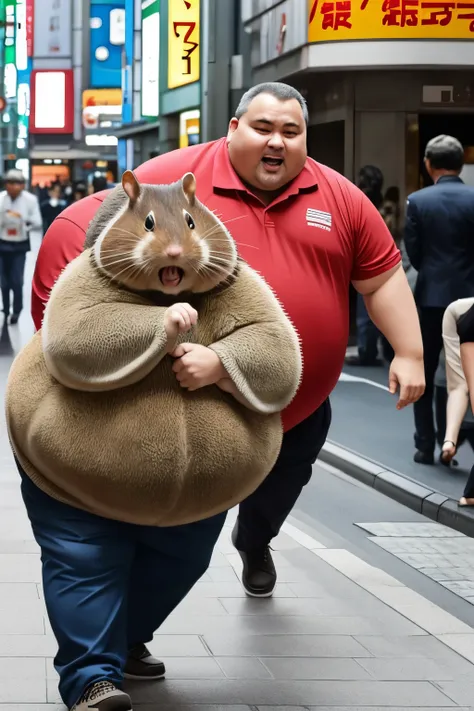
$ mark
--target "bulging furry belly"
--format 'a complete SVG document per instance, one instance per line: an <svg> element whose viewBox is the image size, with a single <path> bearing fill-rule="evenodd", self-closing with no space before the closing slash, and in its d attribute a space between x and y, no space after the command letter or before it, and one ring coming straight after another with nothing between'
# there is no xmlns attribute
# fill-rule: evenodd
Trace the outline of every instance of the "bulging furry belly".
<svg viewBox="0 0 474 711"><path fill-rule="evenodd" d="M6 397L6 417L11 443L18 460L32 480L47 493L69 504L98 515L138 524L165 526L182 524L206 518L236 505L256 489L273 467L281 447L282 431L279 415L262 415L248 409L214 386L190 393L180 387L171 369L172 359L165 359L151 374L135 385L105 393L85 393L64 388L52 378L46 368L39 338L34 338L15 360L10 373Z"/></svg>

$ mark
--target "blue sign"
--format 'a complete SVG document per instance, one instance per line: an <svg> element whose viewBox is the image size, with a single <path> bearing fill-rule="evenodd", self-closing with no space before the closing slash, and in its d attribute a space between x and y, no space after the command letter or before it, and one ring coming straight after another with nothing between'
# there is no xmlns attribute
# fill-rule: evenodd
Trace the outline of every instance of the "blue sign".
<svg viewBox="0 0 474 711"><path fill-rule="evenodd" d="M115 0L111 1L104 0L97 2L92 2L90 12L90 78L89 87L94 88L122 88L122 54L125 42L125 0Z"/></svg>
<svg viewBox="0 0 474 711"><path fill-rule="evenodd" d="M132 69L134 45L134 0L125 0L125 15L126 19L125 26L125 49L123 57L122 72L122 94L123 98L122 111L122 121L124 124L133 122L133 96Z"/></svg>

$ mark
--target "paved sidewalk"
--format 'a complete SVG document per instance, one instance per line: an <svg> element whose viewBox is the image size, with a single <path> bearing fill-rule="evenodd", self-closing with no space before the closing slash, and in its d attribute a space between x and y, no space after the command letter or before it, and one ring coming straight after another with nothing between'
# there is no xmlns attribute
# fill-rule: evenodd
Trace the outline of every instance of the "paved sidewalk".
<svg viewBox="0 0 474 711"><path fill-rule="evenodd" d="M289 524L274 546L280 581L273 600L249 600L244 595L235 570L241 567L229 538L234 515L232 511L208 573L165 624L151 646L154 653L165 659L169 673L165 682L129 685L136 711L284 711L317 708L347 709L458 708L468 709L474 701L474 630L418 595L381 570L374 568L344 549L327 548ZM0 711L24 711L63 710L57 691L57 681L52 663L56 645L45 617L41 590L39 557L20 498L18 478L6 453L2 458L0 472ZM453 532L440 526L437 535L450 536Z"/></svg>

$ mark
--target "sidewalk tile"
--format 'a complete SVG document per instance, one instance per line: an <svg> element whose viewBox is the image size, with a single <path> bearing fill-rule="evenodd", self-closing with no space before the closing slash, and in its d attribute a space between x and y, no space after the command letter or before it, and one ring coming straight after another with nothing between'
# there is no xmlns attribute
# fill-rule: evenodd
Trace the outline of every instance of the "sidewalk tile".
<svg viewBox="0 0 474 711"><path fill-rule="evenodd" d="M365 647L350 636L312 635L279 634L271 635L250 635L246 633L233 637L231 646L227 634L204 634L204 640L214 656L232 656L313 657L367 657L372 655Z"/></svg>
<svg viewBox="0 0 474 711"><path fill-rule="evenodd" d="M46 702L47 698L46 693L46 682L44 678L4 678L0 679L0 700L1 704L19 703L26 703L33 704Z"/></svg>
<svg viewBox="0 0 474 711"><path fill-rule="evenodd" d="M159 707L162 703L181 704L217 704L284 705L294 704L307 706L314 705L385 705L394 704L404 707L419 706L423 707L456 706L444 693L429 682L337 681L260 681L250 680L246 682L226 680L227 681L180 681L157 685L153 684L133 685L133 697L137 704L153 702ZM131 685L127 685L126 689L131 690Z"/></svg>
<svg viewBox="0 0 474 711"><path fill-rule="evenodd" d="M454 652L437 639L431 636L392 637L372 636L357 636L355 639L366 649L370 652L370 656L385 658L417 658L438 659L453 658Z"/></svg>
<svg viewBox="0 0 474 711"><path fill-rule="evenodd" d="M41 580L41 565L39 555L29 554L20 555L12 554L6 554L2 553L0 556L0 583L6 582L17 583L25 583L32 582L39 583Z"/></svg>
<svg viewBox="0 0 474 711"><path fill-rule="evenodd" d="M344 659L312 658L264 658L260 659L273 675L276 679L301 680L361 680L371 678L369 672L363 669L355 659Z"/></svg>
<svg viewBox="0 0 474 711"><path fill-rule="evenodd" d="M226 677L230 679L239 679L243 680L258 679L272 679L272 675L267 666L264 665L261 660L255 658L229 657L216 658Z"/></svg>

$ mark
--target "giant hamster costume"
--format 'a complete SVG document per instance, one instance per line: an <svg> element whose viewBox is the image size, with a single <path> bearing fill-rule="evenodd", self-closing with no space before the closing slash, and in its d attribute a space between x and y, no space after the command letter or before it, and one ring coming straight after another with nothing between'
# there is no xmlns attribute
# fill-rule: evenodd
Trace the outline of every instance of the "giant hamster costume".
<svg viewBox="0 0 474 711"><path fill-rule="evenodd" d="M290 403L298 388L302 367L298 337L279 303L263 279L238 257L235 245L224 224L196 199L194 175L168 186L140 185L129 170L106 199L89 227L83 253L67 266L52 289L42 328L17 356L10 371L6 396L6 414L10 441L19 464L38 487L57 500L98 515L136 524L163 526L185 524L225 511L252 493L269 473L278 455L282 438L280 411ZM216 351L238 391L234 397L223 382L190 392L181 386L172 370L175 359L170 354L182 342L202 344ZM186 333L170 332L170 306L179 302L189 304L198 311L197 323Z"/></svg>

